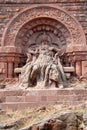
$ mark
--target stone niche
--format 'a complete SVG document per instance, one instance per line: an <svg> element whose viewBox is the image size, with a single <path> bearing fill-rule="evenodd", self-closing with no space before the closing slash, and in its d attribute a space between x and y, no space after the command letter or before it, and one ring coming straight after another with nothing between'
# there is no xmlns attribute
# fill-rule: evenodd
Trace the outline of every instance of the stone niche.
<svg viewBox="0 0 87 130"><path fill-rule="evenodd" d="M17 76L14 72L14 69L18 67L23 67L26 63L27 57L26 53L29 48L36 48L40 46L43 35L47 36L49 42L49 46L57 47L63 50L64 54L65 54L61 59L63 66L73 66L75 69L75 73L79 76L86 76L86 72L85 74L84 71L87 65L86 63L87 57L87 51L86 40L85 35L81 26L81 25L76 18L69 14L70 13L61 8L57 6L42 4L43 5L33 5L29 7L25 8L20 11L10 20L6 26L6 27L2 36L2 40L0 48L0 77L3 78L13 78Z"/></svg>

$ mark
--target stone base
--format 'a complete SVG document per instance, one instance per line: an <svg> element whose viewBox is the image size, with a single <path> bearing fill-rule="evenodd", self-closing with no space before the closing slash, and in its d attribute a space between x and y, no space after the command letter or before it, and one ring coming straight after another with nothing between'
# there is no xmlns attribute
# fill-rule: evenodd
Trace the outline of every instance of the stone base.
<svg viewBox="0 0 87 130"><path fill-rule="evenodd" d="M0 108L3 109L10 109L14 110L23 109L30 107L38 107L48 105L60 104L67 105L78 105L83 103L86 102L87 98L87 90L83 89L77 90L71 89L73 90L69 89L49 89L51 90L47 89L43 89L45 90L0 90Z"/></svg>

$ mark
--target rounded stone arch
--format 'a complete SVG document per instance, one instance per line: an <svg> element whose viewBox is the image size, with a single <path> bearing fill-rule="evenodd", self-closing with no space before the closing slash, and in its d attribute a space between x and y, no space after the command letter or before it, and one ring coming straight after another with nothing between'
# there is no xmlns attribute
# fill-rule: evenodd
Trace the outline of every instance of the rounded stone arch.
<svg viewBox="0 0 87 130"><path fill-rule="evenodd" d="M69 44L71 40L71 35L69 31L62 23L54 19L56 19L48 18L48 17L41 17L41 18L36 18L32 20L27 22L27 23L24 24L20 29L18 32L18 34L16 35L15 42L14 42L16 47L20 47L22 48L25 49L26 52L26 49L28 47L29 44L27 45L29 39L31 40L31 38L33 33L37 33L38 34L38 32L41 32L42 33L42 32L47 32L48 33L49 31L50 35L53 34L53 36L54 38L52 39L52 37L50 37L52 39L52 41L50 42L55 43L57 45L59 40L59 44L61 44L60 46L63 46L63 47L66 46L66 44ZM33 43L38 43L36 41L32 40L32 42L34 42L32 43L33 44ZM53 39L55 39L54 41ZM35 40L36 40L37 38ZM48 35L48 34L47 34ZM34 39L34 38L33 38ZM37 44L36 45L37 45Z"/></svg>
<svg viewBox="0 0 87 130"><path fill-rule="evenodd" d="M76 47L74 46L82 46L86 45L86 39L82 28L79 22L72 16L64 10L59 7L52 6L46 5L39 5L37 6L33 6L24 10L18 14L14 17L13 18L9 23L3 35L2 42L2 46L14 46L15 48L15 41L20 29L24 26L23 25L27 23L27 22L37 18L45 17L46 18L51 18L63 24L67 29L70 33L71 38L70 39L68 42L67 46L67 50L70 51L74 51L72 50Z"/></svg>

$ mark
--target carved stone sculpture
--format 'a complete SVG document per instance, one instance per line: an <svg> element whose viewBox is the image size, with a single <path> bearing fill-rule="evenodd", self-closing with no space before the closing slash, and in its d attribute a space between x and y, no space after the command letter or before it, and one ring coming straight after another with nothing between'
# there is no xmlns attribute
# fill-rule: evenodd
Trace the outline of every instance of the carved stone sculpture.
<svg viewBox="0 0 87 130"><path fill-rule="evenodd" d="M64 87L66 82L66 77L64 73L63 68L61 64L59 56L61 51L60 49L53 47L49 46L48 39L45 37L44 36L46 34L44 34L41 42L41 44L38 48L30 50L29 48L27 55L28 58L26 64L22 69L20 77L20 81L22 82L22 86L27 87L32 87L42 85L40 86L49 87L59 87L62 83L62 87Z"/></svg>

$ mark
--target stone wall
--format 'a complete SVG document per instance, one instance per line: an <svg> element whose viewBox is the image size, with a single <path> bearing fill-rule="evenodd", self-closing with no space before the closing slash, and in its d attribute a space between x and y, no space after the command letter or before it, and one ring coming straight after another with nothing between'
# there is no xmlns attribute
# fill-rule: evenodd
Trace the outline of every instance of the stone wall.
<svg viewBox="0 0 87 130"><path fill-rule="evenodd" d="M31 0L27 1L29 0L24 1L22 0L15 1L17 0L13 1L15 0L11 1L13 0L10 1L10 0L7 1L7 0L3 2L3 0L2 1L2 3L0 0L0 29L1 27L0 32L0 44L1 42L2 35L6 25L14 15L21 11L23 9L27 7L32 6L32 2L33 4L38 3L44 3L45 2L40 1L41 0L37 1L29 1ZM53 1L51 0L48 2L45 1L46 4L47 3L53 4L52 5L56 3L56 5L57 5L65 9L74 16L76 17L81 24L84 30L84 32L86 36L87 39L87 4L86 0L70 0L68 3L67 0L63 0L60 2L56 1L58 0ZM26 4L27 2L28 1L28 4Z"/></svg>
<svg viewBox="0 0 87 130"><path fill-rule="evenodd" d="M84 104L87 100L87 90L81 90L83 89L75 90L71 90L67 89L61 90L52 89L50 90L4 90L0 91L0 109L10 109L15 110L22 109L30 107L32 108L33 107L43 106L50 105L58 105L56 104L73 106Z"/></svg>
<svg viewBox="0 0 87 130"><path fill-rule="evenodd" d="M16 17L18 13L27 8L34 6L34 5L38 7L38 6L43 5L52 5L56 7L58 6L59 7L67 11L70 15L75 17L80 23L83 29L86 39L86 44L87 42L87 1L85 0L71 0L69 1L65 0L61 0L61 2L58 0L48 0L50 1L43 0L45 1L37 0L24 0L26 1L20 0L1 0L0 3L0 44L2 48L2 41L4 37L4 33L7 27L8 27L8 23L12 20L15 15ZM1 47L0 54L0 67L1 69L0 74L1 72L1 77L6 77L11 78L15 75L13 73L14 67L18 66L19 61L20 57L20 54L16 52L20 51L11 47L9 49L9 47L5 49L2 49ZM87 59L86 46L84 46L83 51L84 49L84 53L82 52L81 54L80 50L81 51L77 46L77 50L80 52L77 54L75 54L76 58L83 62L80 62L75 65L76 67L77 65L77 74L81 76L82 75L86 75L86 72L83 71L86 69L86 62L83 61L86 61ZM10 43L7 39L5 42L10 44ZM16 32L13 29L14 33ZM79 65L79 69L78 67ZM9 52L11 53L8 53ZM81 57L78 57L79 56Z"/></svg>

